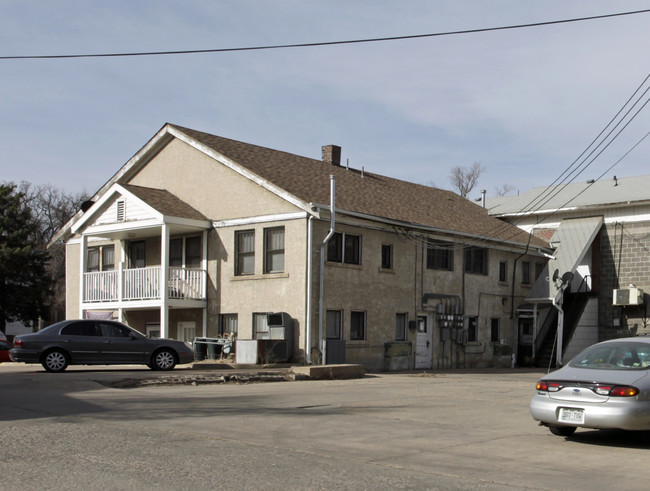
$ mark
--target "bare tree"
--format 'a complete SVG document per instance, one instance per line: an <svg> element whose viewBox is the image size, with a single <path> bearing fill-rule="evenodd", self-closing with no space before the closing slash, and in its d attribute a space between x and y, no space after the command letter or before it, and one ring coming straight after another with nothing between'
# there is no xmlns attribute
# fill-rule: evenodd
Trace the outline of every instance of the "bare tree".
<svg viewBox="0 0 650 491"><path fill-rule="evenodd" d="M495 189L496 195L500 197L505 196L509 193L510 193L516 190L516 187L512 185L508 184L503 184L503 185L499 187L495 187Z"/></svg>
<svg viewBox="0 0 650 491"><path fill-rule="evenodd" d="M32 211L36 224L34 242L44 251L48 248L49 256L47 268L52 281L52 296L49 300L50 304L50 315L54 320L65 315L65 247L64 243L50 244L55 233L65 225L68 221L79 209L82 203L89 198L86 192L74 194L69 194L49 184L34 186L24 181L19 184L20 192L24 194L26 203Z"/></svg>
<svg viewBox="0 0 650 491"><path fill-rule="evenodd" d="M466 198L475 186L480 176L483 172L485 170L479 162L475 162L470 168L457 166L452 169L449 176L451 183L454 189L461 197Z"/></svg>

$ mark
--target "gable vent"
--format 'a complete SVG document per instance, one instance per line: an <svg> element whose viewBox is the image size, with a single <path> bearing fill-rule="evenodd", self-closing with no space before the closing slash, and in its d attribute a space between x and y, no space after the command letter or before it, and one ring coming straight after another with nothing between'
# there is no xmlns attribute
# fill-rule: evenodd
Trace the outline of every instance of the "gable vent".
<svg viewBox="0 0 650 491"><path fill-rule="evenodd" d="M121 200L116 202L116 206L117 204L117 221L124 221L125 219L125 201Z"/></svg>

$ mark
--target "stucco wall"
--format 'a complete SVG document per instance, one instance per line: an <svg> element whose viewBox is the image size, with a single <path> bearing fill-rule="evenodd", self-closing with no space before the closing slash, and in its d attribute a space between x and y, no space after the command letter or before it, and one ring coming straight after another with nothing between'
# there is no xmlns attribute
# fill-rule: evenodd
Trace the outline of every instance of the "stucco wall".
<svg viewBox="0 0 650 491"><path fill-rule="evenodd" d="M195 208L211 220L221 220L296 211L295 207L286 201L264 190L259 186L209 157L179 140L174 139L160 152L136 175L129 182L131 184L167 190ZM265 194L264 199L258 199L261 191Z"/></svg>

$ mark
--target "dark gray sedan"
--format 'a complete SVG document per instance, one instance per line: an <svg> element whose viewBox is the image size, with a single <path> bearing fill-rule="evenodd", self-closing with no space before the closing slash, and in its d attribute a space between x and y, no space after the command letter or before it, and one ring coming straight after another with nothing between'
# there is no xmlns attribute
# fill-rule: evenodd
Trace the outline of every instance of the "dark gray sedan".
<svg viewBox="0 0 650 491"><path fill-rule="evenodd" d="M15 336L9 355L14 362L39 363L49 372L61 372L71 365L144 364L155 370L171 370L178 364L191 363L194 359L193 349L188 343L160 338L149 338L119 322L104 320L67 320L52 325L36 333Z"/></svg>
<svg viewBox="0 0 650 491"><path fill-rule="evenodd" d="M554 435L569 436L578 428L641 430L650 430L650 337L636 337L616 339L592 345L574 358L564 367L547 375L537 382L536 388L537 392L530 402L530 410L533 418L549 428Z"/></svg>

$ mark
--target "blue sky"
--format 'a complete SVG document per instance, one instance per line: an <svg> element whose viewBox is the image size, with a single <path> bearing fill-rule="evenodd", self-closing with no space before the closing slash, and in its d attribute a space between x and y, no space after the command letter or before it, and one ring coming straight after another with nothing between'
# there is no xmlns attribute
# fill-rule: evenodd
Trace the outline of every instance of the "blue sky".
<svg viewBox="0 0 650 491"><path fill-rule="evenodd" d="M650 13L544 27L377 43L292 49L171 56L37 60L0 60L0 181L49 183L71 192L95 192L167 122L319 159L321 145L338 144L350 166L406 180L450 189L450 169L480 162L485 170L474 193L478 197L482 188L491 196L505 183L520 191L550 183L570 165L617 112L648 74L647 49L650 39ZM649 1L553 0L542 2L518 0L394 0L307 0L123 1L99 2L60 0L53 2L0 0L0 56L130 52L205 49L330 41L430 33L541 22L650 8ZM650 130L650 111L648 107L578 179L649 174L650 137L612 170L606 170Z"/></svg>

